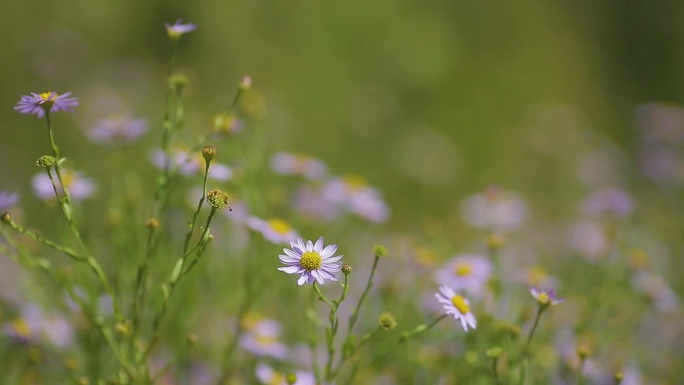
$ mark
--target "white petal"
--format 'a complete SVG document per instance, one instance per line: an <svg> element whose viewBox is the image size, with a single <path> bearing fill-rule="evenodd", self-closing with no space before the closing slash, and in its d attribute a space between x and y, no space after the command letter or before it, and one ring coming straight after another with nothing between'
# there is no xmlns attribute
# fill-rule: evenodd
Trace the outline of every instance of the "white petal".
<svg viewBox="0 0 684 385"><path fill-rule="evenodd" d="M336 244L332 244L327 246L322 250L320 254L323 259L327 258L331 256L336 252L338 247Z"/></svg>
<svg viewBox="0 0 684 385"><path fill-rule="evenodd" d="M317 241L314 247L314 251L318 252L320 254L323 248L324 241L323 237L320 237Z"/></svg>
<svg viewBox="0 0 684 385"><path fill-rule="evenodd" d="M310 241L307 241L306 246L306 250L309 251L313 251L313 246L314 246L312 241L308 240Z"/></svg>
<svg viewBox="0 0 684 385"><path fill-rule="evenodd" d="M339 261L343 256L341 255L339 256L328 258L323 257L323 263L333 263Z"/></svg>
<svg viewBox="0 0 684 385"><path fill-rule="evenodd" d="M299 272L300 270L301 269L297 266L288 266L286 267L282 267L277 269L277 270L282 271L289 274L294 274Z"/></svg>
<svg viewBox="0 0 684 385"><path fill-rule="evenodd" d="M303 273L298 280L298 285L303 285L307 280L307 273Z"/></svg>
<svg viewBox="0 0 684 385"><path fill-rule="evenodd" d="M283 252L287 255L291 257L297 258L301 258L301 255L300 255L293 251L288 249L283 249Z"/></svg>

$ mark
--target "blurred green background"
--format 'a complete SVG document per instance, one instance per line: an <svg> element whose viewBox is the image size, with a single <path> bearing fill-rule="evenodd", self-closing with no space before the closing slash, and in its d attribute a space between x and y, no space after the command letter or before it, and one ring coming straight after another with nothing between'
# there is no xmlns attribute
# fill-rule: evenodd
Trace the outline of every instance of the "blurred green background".
<svg viewBox="0 0 684 385"><path fill-rule="evenodd" d="M387 0L368 1L296 1L278 2L249 0L228 2L134 1L53 1L11 2L3 4L5 47L0 53L3 66L0 106L2 161L12 166L0 170L4 188L25 189L20 184L33 169L32 162L43 153L45 133L41 122L16 114L11 108L22 94L42 90L71 91L82 100L74 118L59 116L61 145L79 161L77 150L89 146L81 133L94 122L85 116L91 88L109 88L130 96L133 113L149 117L153 128L162 118L163 85L168 47L162 23L180 18L199 25L199 29L182 41L178 63L193 82L188 92L190 130L207 130L212 114L226 108L242 74L250 74L266 98L267 111L265 122L273 149L305 151L328 162L334 172L358 172L383 190L395 213L440 214L453 198L474 192L493 182L523 191L536 182L543 186L549 170L537 170L540 159L529 153L527 138L541 110L552 105L571 106L583 114L590 129L601 132L629 150L634 140L633 108L646 100L682 100L683 53L680 47L684 32L678 16L684 13L684 3L672 1L573 1L471 2Z"/></svg>

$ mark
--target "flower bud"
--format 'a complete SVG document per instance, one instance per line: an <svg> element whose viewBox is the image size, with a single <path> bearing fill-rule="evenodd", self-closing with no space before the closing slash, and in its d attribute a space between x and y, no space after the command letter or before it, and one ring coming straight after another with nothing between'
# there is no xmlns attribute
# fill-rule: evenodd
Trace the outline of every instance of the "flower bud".
<svg viewBox="0 0 684 385"><path fill-rule="evenodd" d="M248 75L244 75L239 85L239 88L242 90L247 90L251 89L252 85L252 80L250 76Z"/></svg>
<svg viewBox="0 0 684 385"><path fill-rule="evenodd" d="M352 267L348 264L343 264L341 268L342 271L345 276L350 274L352 271Z"/></svg>
<svg viewBox="0 0 684 385"><path fill-rule="evenodd" d="M197 335L193 333L190 333L186 335L186 340L189 344L193 345L197 343L199 339Z"/></svg>
<svg viewBox="0 0 684 385"><path fill-rule="evenodd" d="M494 347L490 348L485 351L485 355L490 358L499 358L503 353L503 352L502 348L498 347Z"/></svg>
<svg viewBox="0 0 684 385"><path fill-rule="evenodd" d="M52 156L46 155L42 155L35 163L36 165L42 168L49 168L53 166L56 162L56 158Z"/></svg>
<svg viewBox="0 0 684 385"><path fill-rule="evenodd" d="M624 373L621 371L615 371L613 375L614 383L617 385L618 385L623 381L624 377Z"/></svg>
<svg viewBox="0 0 684 385"><path fill-rule="evenodd" d="M154 229L159 228L160 224L160 222L155 218L150 218L145 222L145 226L150 229Z"/></svg>
<svg viewBox="0 0 684 385"><path fill-rule="evenodd" d="M287 374L285 379L288 385L293 385L296 383L297 379L297 377L295 373L290 372L290 373Z"/></svg>
<svg viewBox="0 0 684 385"><path fill-rule="evenodd" d="M177 91L181 89L188 84L189 80L186 76L178 74L174 74L176 75L172 75L169 79L169 85L172 89Z"/></svg>
<svg viewBox="0 0 684 385"><path fill-rule="evenodd" d="M213 189L208 192L206 197L208 202L213 208L217 209L221 209L227 207L230 198L225 192L219 189Z"/></svg>
<svg viewBox="0 0 684 385"><path fill-rule="evenodd" d="M503 248L505 246L506 242L505 237L501 234L496 233L492 233L487 236L487 245L490 250L499 250Z"/></svg>
<svg viewBox="0 0 684 385"><path fill-rule="evenodd" d="M0 216L0 220L4 223L10 223L12 220L11 216L9 212L5 212Z"/></svg>
<svg viewBox="0 0 684 385"><path fill-rule="evenodd" d="M211 146L207 145L201 148L202 155L208 165L215 157L217 151L215 146Z"/></svg>
<svg viewBox="0 0 684 385"><path fill-rule="evenodd" d="M373 249L373 253L375 257L380 258L387 256L388 250L384 245L374 245Z"/></svg>
<svg viewBox="0 0 684 385"><path fill-rule="evenodd" d="M396 318L390 313L388 312L384 312L379 316L378 321L379 325L385 330L392 330L396 328L397 324Z"/></svg>

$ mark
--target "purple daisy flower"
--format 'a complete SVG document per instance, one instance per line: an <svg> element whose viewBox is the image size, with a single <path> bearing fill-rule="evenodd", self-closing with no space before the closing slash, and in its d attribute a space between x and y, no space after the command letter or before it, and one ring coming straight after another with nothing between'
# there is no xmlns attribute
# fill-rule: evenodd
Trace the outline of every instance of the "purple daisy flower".
<svg viewBox="0 0 684 385"><path fill-rule="evenodd" d="M298 280L299 286L305 283L312 284L316 282L319 284L324 284L325 280L338 281L333 273L341 271L342 263L338 261L344 256L333 256L337 250L337 245L329 245L324 248L324 240L321 236L315 244L311 241L304 242L300 237L296 242L292 241L290 243L292 250L288 249L283 249L284 255L279 255L280 260L287 266L277 269L290 274L302 274Z"/></svg>
<svg viewBox="0 0 684 385"><path fill-rule="evenodd" d="M182 35L194 31L197 27L197 25L189 23L185 24L182 23L182 19L178 19L172 26L168 23L164 23L169 37L174 38L178 38Z"/></svg>
<svg viewBox="0 0 684 385"><path fill-rule="evenodd" d="M22 95L20 100L14 108L17 112L24 114L33 114L41 118L44 116L46 111L52 112L63 111L73 111L73 108L79 105L77 98L68 96L72 93L68 92L60 95L55 92L43 92L39 94L31 92L31 95Z"/></svg>
<svg viewBox="0 0 684 385"><path fill-rule="evenodd" d="M544 308L554 305L556 305L564 301L563 299L557 298L555 290L548 290L548 291L536 288L530 288L530 293L537 301L540 306Z"/></svg>

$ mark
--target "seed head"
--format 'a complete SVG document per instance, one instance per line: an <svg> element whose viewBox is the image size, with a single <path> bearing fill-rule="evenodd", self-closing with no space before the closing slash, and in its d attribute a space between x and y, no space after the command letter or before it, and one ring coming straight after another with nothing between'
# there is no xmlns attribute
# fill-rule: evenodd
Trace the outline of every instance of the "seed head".
<svg viewBox="0 0 684 385"><path fill-rule="evenodd" d="M385 330L392 330L396 328L397 324L396 318L390 313L388 312L384 312L379 316L378 321L379 325Z"/></svg>
<svg viewBox="0 0 684 385"><path fill-rule="evenodd" d="M228 206L229 198L228 194L223 191L219 189L213 189L208 192L206 196L207 200L212 207L216 209L222 209Z"/></svg>

